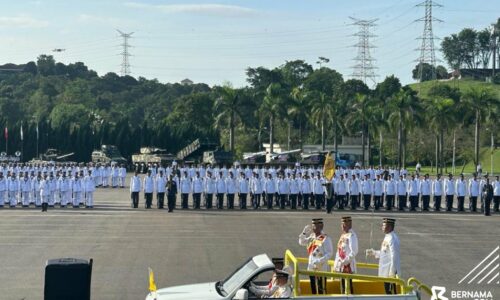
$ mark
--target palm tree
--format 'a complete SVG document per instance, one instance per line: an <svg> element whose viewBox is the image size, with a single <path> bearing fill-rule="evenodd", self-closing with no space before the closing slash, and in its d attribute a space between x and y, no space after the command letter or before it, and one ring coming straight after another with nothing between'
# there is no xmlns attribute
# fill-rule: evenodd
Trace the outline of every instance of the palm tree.
<svg viewBox="0 0 500 300"><path fill-rule="evenodd" d="M215 121L215 127L218 128L225 126L224 124L227 124L229 131L229 147L231 152L234 152L235 138L235 129L237 120L241 118L241 106L244 98L242 94L239 90L232 88L230 84L225 84L217 90L218 96L214 104L214 110L216 114Z"/></svg>
<svg viewBox="0 0 500 300"><path fill-rule="evenodd" d="M292 89L291 96L291 101L287 113L290 119L294 120L298 122L299 128L299 137L300 147L302 150L303 142L303 125L307 117L307 113L309 106L307 99L307 95L300 87L296 87Z"/></svg>
<svg viewBox="0 0 500 300"><path fill-rule="evenodd" d="M406 158L405 156L406 136L409 130L411 130L421 119L422 106L415 92L409 88L405 87L389 101L389 110L388 121L393 129L397 129L398 143L398 168L404 167Z"/></svg>
<svg viewBox="0 0 500 300"><path fill-rule="evenodd" d="M313 124L321 129L321 137L322 151L325 151L326 139L325 130L325 126L333 120L335 115L335 105L334 101L323 92L313 93L313 96L311 100L311 113L310 117Z"/></svg>
<svg viewBox="0 0 500 300"><path fill-rule="evenodd" d="M479 145L481 120L486 117L489 111L491 111L500 104L500 102L489 88L480 88L472 87L464 93L464 99L467 106L474 111L475 115L474 117L475 123L475 145L474 150L475 152L474 161L476 168L479 163Z"/></svg>
<svg viewBox="0 0 500 300"><path fill-rule="evenodd" d="M376 130L376 124L379 122L377 117L380 113L381 107L376 104L371 96L359 93L356 93L355 97L352 101L351 106L352 112L346 117L346 123L352 128L361 128L362 148L362 165L365 166L365 153L367 137L369 141L369 135L372 130ZM370 160L370 155L368 155L368 160Z"/></svg>
<svg viewBox="0 0 500 300"><path fill-rule="evenodd" d="M454 112L454 108L456 104L453 99L440 97L437 97L426 100L424 104L427 120L436 134L436 169L437 173L443 173L444 160L443 162L444 136L445 130L454 127L456 120Z"/></svg>
<svg viewBox="0 0 500 300"><path fill-rule="evenodd" d="M260 108L260 115L265 118L269 118L270 153L274 153L274 134L275 120L283 115L285 110L284 105L286 96L282 87L280 83L271 83L267 88L265 94L262 104Z"/></svg>

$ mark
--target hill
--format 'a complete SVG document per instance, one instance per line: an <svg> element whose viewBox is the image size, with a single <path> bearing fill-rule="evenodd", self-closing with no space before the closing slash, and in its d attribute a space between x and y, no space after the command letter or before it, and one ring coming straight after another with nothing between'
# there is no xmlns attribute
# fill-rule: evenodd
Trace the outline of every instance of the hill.
<svg viewBox="0 0 500 300"><path fill-rule="evenodd" d="M429 89L433 86L437 84L447 85L451 87L457 88L463 92L473 87L479 88L482 87L491 88L500 98L500 85L486 82L482 81L478 81L466 79L459 80L437 81L426 81L421 83L409 84L409 87L418 92L420 96L427 97Z"/></svg>

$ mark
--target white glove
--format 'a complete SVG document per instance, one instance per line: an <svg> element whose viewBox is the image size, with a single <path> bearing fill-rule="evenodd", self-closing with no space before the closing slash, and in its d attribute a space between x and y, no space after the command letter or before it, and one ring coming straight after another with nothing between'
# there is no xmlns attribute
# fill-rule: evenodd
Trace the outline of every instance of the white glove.
<svg viewBox="0 0 500 300"><path fill-rule="evenodd" d="M366 249L366 256L375 256L375 250L373 249Z"/></svg>
<svg viewBox="0 0 500 300"><path fill-rule="evenodd" d="M339 261L340 266L345 266L346 262L345 264L345 260L341 259Z"/></svg>
<svg viewBox="0 0 500 300"><path fill-rule="evenodd" d="M309 225L306 225L303 230L303 234L305 235L309 235L312 231L312 227L309 223Z"/></svg>

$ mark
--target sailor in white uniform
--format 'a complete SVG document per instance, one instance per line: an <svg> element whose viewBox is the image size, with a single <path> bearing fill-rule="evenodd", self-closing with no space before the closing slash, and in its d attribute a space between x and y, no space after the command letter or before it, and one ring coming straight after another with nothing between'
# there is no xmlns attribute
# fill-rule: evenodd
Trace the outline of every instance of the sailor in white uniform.
<svg viewBox="0 0 500 300"><path fill-rule="evenodd" d="M342 233L337 244L337 249L335 258L334 267L335 272L352 274L356 273L356 261L355 257L358 252L358 239L356 234L352 228L352 219L349 215L341 218L341 225ZM341 281L341 293L344 294L345 292L345 281L343 278ZM352 280L348 280L350 281L350 294L354 294Z"/></svg>
<svg viewBox="0 0 500 300"><path fill-rule="evenodd" d="M388 218L384 218L383 221L382 229L385 234L380 250L368 249L366 251L366 255L374 256L375 258L379 259L379 263L378 276L385 277L401 277L400 258L400 242L398 237L394 231L395 219ZM388 283L384 283L386 294L396 294L396 285L393 283Z"/></svg>

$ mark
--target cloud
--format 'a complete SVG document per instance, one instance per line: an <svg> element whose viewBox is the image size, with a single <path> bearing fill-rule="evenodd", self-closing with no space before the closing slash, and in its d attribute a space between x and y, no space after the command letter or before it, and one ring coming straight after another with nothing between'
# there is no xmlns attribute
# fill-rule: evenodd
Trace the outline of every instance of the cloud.
<svg viewBox="0 0 500 300"><path fill-rule="evenodd" d="M215 4L180 4L158 5L146 4L134 2L126 2L124 5L131 8L146 9L158 11L171 14L180 13L196 14L203 15L223 17L243 17L254 16L258 14L257 10L245 7L233 5Z"/></svg>
<svg viewBox="0 0 500 300"><path fill-rule="evenodd" d="M20 15L18 16L12 16L6 17L0 16L0 28L12 27L21 28L38 28L47 27L49 24L49 22L42 20L37 19L30 16L24 15Z"/></svg>
<svg viewBox="0 0 500 300"><path fill-rule="evenodd" d="M130 21L117 18L110 17L106 17L94 15L84 14L80 14L77 19L79 22L84 23L97 23L104 24L116 27L121 27L136 26L135 22Z"/></svg>

